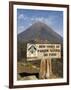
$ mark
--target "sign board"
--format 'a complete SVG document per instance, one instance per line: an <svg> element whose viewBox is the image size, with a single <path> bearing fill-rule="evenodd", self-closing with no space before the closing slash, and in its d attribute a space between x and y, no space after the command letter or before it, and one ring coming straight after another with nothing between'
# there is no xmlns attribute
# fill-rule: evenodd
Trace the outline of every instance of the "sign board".
<svg viewBox="0 0 71 90"><path fill-rule="evenodd" d="M61 44L32 44L28 43L27 46L27 59L28 61L37 60L43 59L54 58L61 58Z"/></svg>

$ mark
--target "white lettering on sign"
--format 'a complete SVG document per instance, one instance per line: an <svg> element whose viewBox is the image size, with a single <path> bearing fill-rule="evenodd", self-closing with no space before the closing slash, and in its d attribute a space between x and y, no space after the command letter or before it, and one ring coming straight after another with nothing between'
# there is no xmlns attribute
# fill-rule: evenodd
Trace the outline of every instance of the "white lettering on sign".
<svg viewBox="0 0 71 90"><path fill-rule="evenodd" d="M30 60L28 61L33 60L45 59L52 58L61 58L61 44L27 44L27 60Z"/></svg>

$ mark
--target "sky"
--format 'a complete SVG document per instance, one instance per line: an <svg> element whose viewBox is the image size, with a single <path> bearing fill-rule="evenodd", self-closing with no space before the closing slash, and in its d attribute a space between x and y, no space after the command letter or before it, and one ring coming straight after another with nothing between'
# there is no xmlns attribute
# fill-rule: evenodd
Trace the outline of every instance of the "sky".
<svg viewBox="0 0 71 90"><path fill-rule="evenodd" d="M51 27L53 30L63 37L63 11L58 11L44 10L39 10L25 9L17 9L17 32L18 34L24 31L28 28L34 23L39 21L44 23Z"/></svg>

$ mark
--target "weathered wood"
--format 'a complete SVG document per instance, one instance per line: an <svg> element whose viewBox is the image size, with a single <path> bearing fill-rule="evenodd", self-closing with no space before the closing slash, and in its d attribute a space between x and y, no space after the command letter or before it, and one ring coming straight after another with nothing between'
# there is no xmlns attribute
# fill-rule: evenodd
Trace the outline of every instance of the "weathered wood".
<svg viewBox="0 0 71 90"><path fill-rule="evenodd" d="M47 67L46 65L47 68L46 71L46 78L50 78L52 74L52 70L51 59L47 59L46 62Z"/></svg>
<svg viewBox="0 0 71 90"><path fill-rule="evenodd" d="M45 79L46 71L46 61L45 60L41 60L40 67L39 78L41 79Z"/></svg>
<svg viewBox="0 0 71 90"><path fill-rule="evenodd" d="M41 79L50 78L50 77L52 74L52 70L51 59L49 59L43 60L45 59L41 60L40 69L39 78Z"/></svg>

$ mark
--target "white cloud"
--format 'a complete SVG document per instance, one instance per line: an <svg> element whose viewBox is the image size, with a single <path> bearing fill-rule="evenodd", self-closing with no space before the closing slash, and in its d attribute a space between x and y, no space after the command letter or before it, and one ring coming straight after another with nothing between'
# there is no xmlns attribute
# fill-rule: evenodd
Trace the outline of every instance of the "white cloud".
<svg viewBox="0 0 71 90"><path fill-rule="evenodd" d="M20 20L24 19L22 20L28 20L28 17L23 14L20 14L18 17L19 21Z"/></svg>
<svg viewBox="0 0 71 90"><path fill-rule="evenodd" d="M34 21L43 21L45 19L42 17L38 17L34 19L36 20Z"/></svg>
<svg viewBox="0 0 71 90"><path fill-rule="evenodd" d="M52 18L50 17L45 18L43 17L28 17L23 14L20 14L18 17L19 21L20 20L32 21L29 23L34 23L38 21L44 22L45 23L49 25L52 25L53 21L54 21L52 16Z"/></svg>
<svg viewBox="0 0 71 90"><path fill-rule="evenodd" d="M18 17L18 19L23 19L24 17L23 13L22 15L21 13Z"/></svg>
<svg viewBox="0 0 71 90"><path fill-rule="evenodd" d="M34 17L29 17L23 14L20 14L18 18L21 20L26 20L24 21L28 24L24 26L25 25L21 26L18 26L18 33L19 33L25 30L29 27L34 23L38 21L40 21L44 23L45 23L56 31L60 34L62 35L64 33L60 31L62 30L56 30L59 29L60 25L57 29L57 26L54 25L56 24L55 19L59 18L56 16L50 16L46 18L44 17L36 17L32 16Z"/></svg>
<svg viewBox="0 0 71 90"><path fill-rule="evenodd" d="M31 23L36 23L34 22L40 21L46 23L48 25L52 25L54 21L52 16L52 19L51 17L43 18L45 17L33 17L29 19L33 22Z"/></svg>
<svg viewBox="0 0 71 90"><path fill-rule="evenodd" d="M22 25L23 26L18 26L17 34L18 33L20 33L24 31L32 25L32 23L30 23L26 26Z"/></svg>
<svg viewBox="0 0 71 90"><path fill-rule="evenodd" d="M18 30L17 33L21 33L24 29L26 27L22 26L18 26Z"/></svg>
<svg viewBox="0 0 71 90"><path fill-rule="evenodd" d="M33 22L31 23L34 23L38 21L45 22L45 18L43 17L33 17L29 19Z"/></svg>

